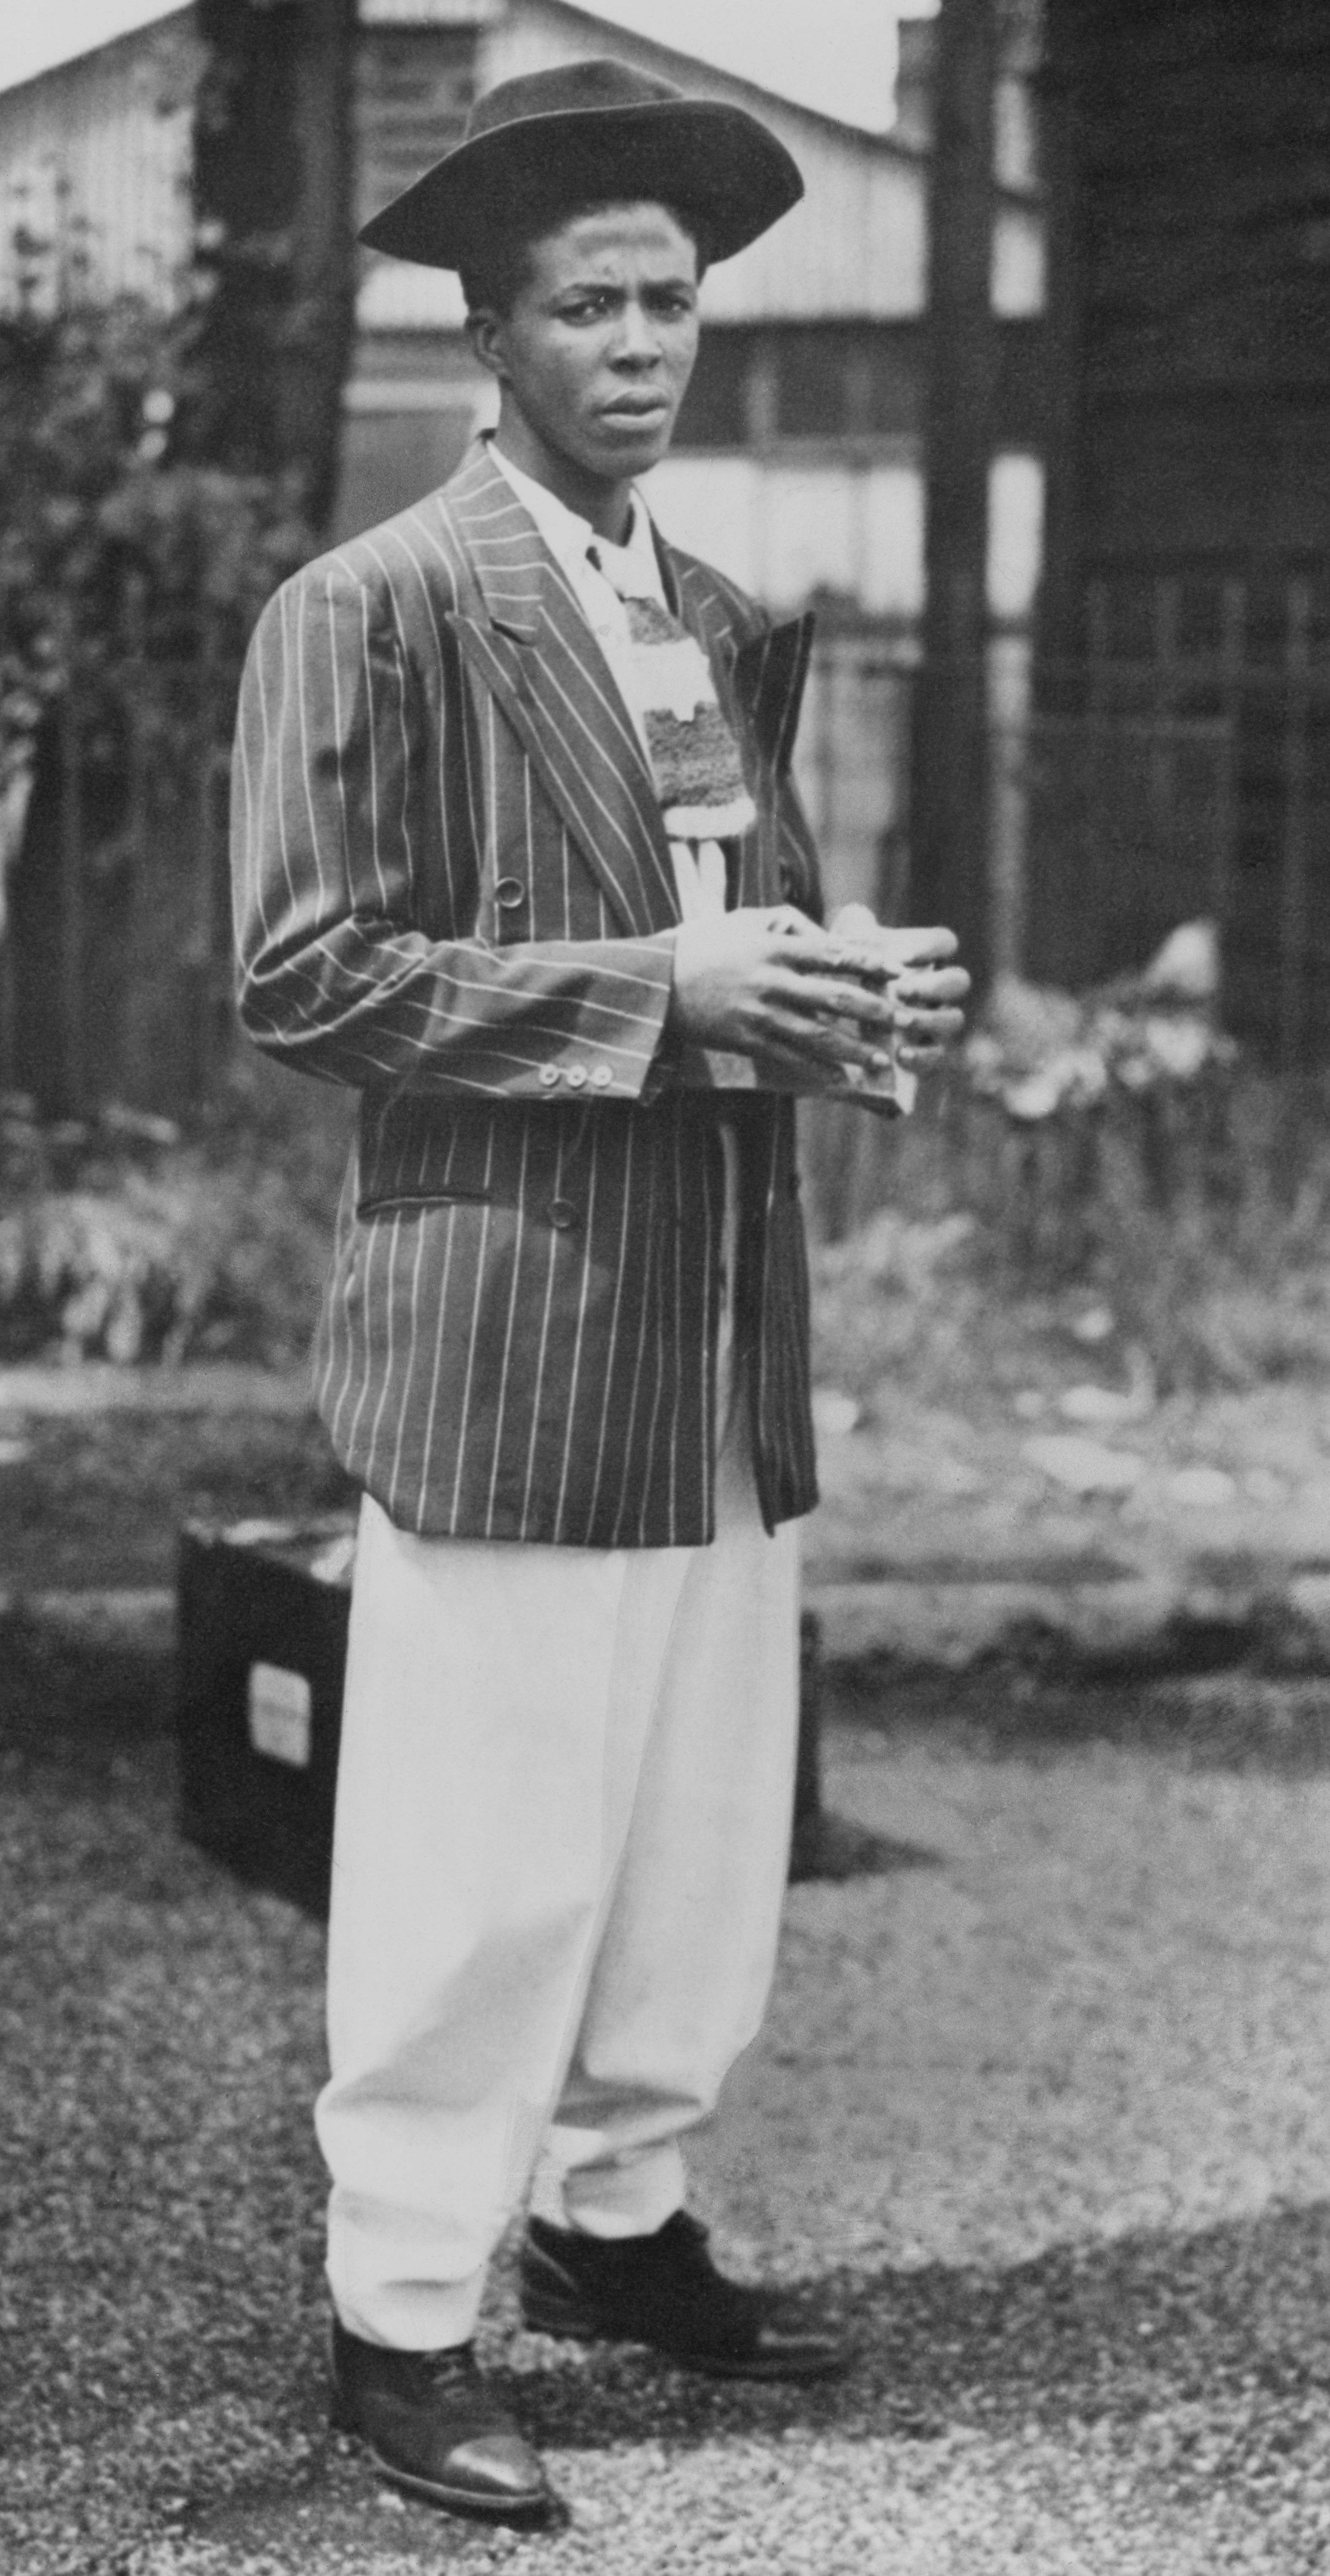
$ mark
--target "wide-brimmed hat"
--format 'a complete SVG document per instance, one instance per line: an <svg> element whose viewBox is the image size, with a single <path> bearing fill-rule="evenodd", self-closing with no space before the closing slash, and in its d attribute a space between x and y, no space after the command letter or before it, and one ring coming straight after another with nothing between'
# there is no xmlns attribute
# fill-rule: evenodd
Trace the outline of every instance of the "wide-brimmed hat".
<svg viewBox="0 0 1330 2576"><path fill-rule="evenodd" d="M705 226L707 254L713 261L729 257L757 238L802 196L804 183L786 147L755 116L727 102L690 97L671 83L611 58L595 58L501 82L475 101L461 142L365 225L358 238L374 250L444 269L465 265L485 242L533 209L546 210L625 198L659 200L697 217Z"/></svg>

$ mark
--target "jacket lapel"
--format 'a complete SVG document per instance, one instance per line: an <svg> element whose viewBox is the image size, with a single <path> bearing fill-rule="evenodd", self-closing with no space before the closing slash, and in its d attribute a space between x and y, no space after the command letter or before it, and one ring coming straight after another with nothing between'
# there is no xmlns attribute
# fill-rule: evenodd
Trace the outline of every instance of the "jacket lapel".
<svg viewBox="0 0 1330 2576"><path fill-rule="evenodd" d="M635 728L573 592L512 488L482 445L447 488L446 500L476 573L485 616L448 615L462 652L496 697L628 933L645 936L678 925L679 912L673 869L655 790Z"/></svg>
<svg viewBox="0 0 1330 2576"><path fill-rule="evenodd" d="M445 499L475 571L484 617L451 612L447 619L468 661L498 701L628 934L647 935L676 926L680 917L673 869L654 785L635 727L576 597L511 486L480 441L446 489ZM670 604L707 654L720 703L739 745L745 776L761 815L770 812L791 760L815 623L811 614L774 626L736 599L709 569L656 536ZM738 903L759 906L782 900L775 831L758 828L739 842Z"/></svg>

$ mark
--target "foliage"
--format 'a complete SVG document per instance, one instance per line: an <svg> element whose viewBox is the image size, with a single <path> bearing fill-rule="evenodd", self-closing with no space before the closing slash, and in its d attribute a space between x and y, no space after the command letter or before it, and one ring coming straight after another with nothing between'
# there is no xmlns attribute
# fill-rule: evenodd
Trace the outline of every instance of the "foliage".
<svg viewBox="0 0 1330 2576"><path fill-rule="evenodd" d="M1001 1025L991 1016L968 1043L965 1068L974 1091L998 1101L1012 1119L1025 1125L1095 1106L1121 1091L1134 1096L1193 1085L1233 1062L1234 1046L1204 1011L1171 1008L1129 1009L1110 1001L1077 1001L1072 996L1009 986L997 990L1006 1005Z"/></svg>
<svg viewBox="0 0 1330 2576"><path fill-rule="evenodd" d="M1093 1313L1104 1327L1094 1364L1125 1385L1139 1381L1162 1393L1250 1387L1276 1378L1330 1378L1330 1093L1301 1099L1297 1116L1281 1084L1229 1050L1188 1079L1162 1073L1142 1091L1110 1082L1090 1100L1068 1097L1037 1121L1013 1113L957 1066L926 1092L916 1119L891 1127L835 1112L850 1155L836 1174L828 1114L819 1110L811 1156L818 1249L820 1366L830 1382L862 1395L889 1371L935 1402L981 1407L988 1393L1035 1385L1066 1362L1080 1320Z"/></svg>
<svg viewBox="0 0 1330 2576"><path fill-rule="evenodd" d="M886 1385L967 1414L1073 1372L1169 1395L1330 1376L1330 1097L1307 1100L1297 1121L1280 1086L1240 1059L1191 1086L1168 1086L1023 1125L954 1074L927 1087L917 1118L887 1128L857 1109L823 1108L804 1158L814 1218L818 1376L860 1398ZM17 1101L0 1122L0 1353L161 1361L213 1356L286 1364L307 1349L327 1262L353 1104L334 1088L293 1080L256 1059L238 1066L218 1107L190 1133L114 1109L81 1126L41 1124ZM846 1232L827 1240L819 1191L838 1140L861 1149Z"/></svg>
<svg viewBox="0 0 1330 2576"><path fill-rule="evenodd" d="M287 486L170 461L169 428L180 397L183 365L178 327L137 297L99 304L80 295L76 272L62 300L37 290L37 272L29 268L29 293L19 308L0 314L0 783L30 764L43 718L77 686L84 722L95 722L98 684L131 665L142 712L169 729L182 666L197 660L203 627L210 628L209 650L223 667L236 661L263 598L311 545Z"/></svg>
<svg viewBox="0 0 1330 2576"><path fill-rule="evenodd" d="M1243 1057L1216 1023L1220 958L1213 924L1181 924L1140 972L1080 997L1000 977L958 1061L923 1095L918 1116L890 1130L814 1114L811 1165L822 1252L822 1329L842 1384L891 1363L973 1400L982 1382L1039 1375L1041 1347L1086 1305L1107 1319L1104 1357L1132 1387L1192 1391L1330 1372L1330 1088L1293 1095Z"/></svg>
<svg viewBox="0 0 1330 2576"><path fill-rule="evenodd" d="M215 1117L187 1139L167 1121L112 1109L93 1122L44 1126L26 1101L10 1098L0 1119L0 1356L10 1359L40 1354L128 1363L222 1357L284 1365L307 1349L328 1256L333 1208L346 1144L342 1102L324 1119L273 1114L244 1094L229 1097Z"/></svg>

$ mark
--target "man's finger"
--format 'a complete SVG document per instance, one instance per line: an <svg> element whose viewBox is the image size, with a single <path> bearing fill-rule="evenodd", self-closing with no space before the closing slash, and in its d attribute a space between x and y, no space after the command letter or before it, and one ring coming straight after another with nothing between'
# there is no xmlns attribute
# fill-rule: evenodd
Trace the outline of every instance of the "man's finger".
<svg viewBox="0 0 1330 2576"><path fill-rule="evenodd" d="M754 1034L754 1048L781 1047L812 1063L833 1066L855 1063L871 1071L884 1070L891 1060L885 1046L856 1036L839 1021L808 1017L770 1005Z"/></svg>
<svg viewBox="0 0 1330 2576"><path fill-rule="evenodd" d="M862 943L831 939L817 930L809 932L771 932L764 945L765 958L782 969L801 974L839 974L866 978L879 982L894 971L874 949Z"/></svg>
<svg viewBox="0 0 1330 2576"><path fill-rule="evenodd" d="M874 946L895 971L937 963L945 963L957 954L958 943L955 933L944 926L893 929L882 929Z"/></svg>
<svg viewBox="0 0 1330 2576"><path fill-rule="evenodd" d="M918 1009L901 1006L894 1010L894 1025L903 1034L908 1033L911 1043L930 1038L939 1043L946 1043L961 1035L965 1025L965 1014L958 1009L945 1007Z"/></svg>
<svg viewBox="0 0 1330 2576"><path fill-rule="evenodd" d="M813 1018L848 1018L869 1027L888 1031L895 1023L894 1002L866 985L808 973L793 975L773 974L768 991L782 1006Z"/></svg>
<svg viewBox="0 0 1330 2576"><path fill-rule="evenodd" d="M935 967L918 972L907 970L895 981L893 999L903 1006L962 1003L969 995L971 979L965 969L958 967Z"/></svg>

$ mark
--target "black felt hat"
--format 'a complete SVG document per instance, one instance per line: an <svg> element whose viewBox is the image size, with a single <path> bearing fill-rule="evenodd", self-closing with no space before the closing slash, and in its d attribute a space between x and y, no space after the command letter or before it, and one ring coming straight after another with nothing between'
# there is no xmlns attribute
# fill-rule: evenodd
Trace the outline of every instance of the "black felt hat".
<svg viewBox="0 0 1330 2576"><path fill-rule="evenodd" d="M758 237L803 195L803 182L791 154L757 118L730 103L690 97L670 83L610 58L595 58L499 83L475 102L462 141L370 221L358 238L375 250L426 265L452 269L464 264L498 231L534 212L557 222L559 207L622 199L662 201L702 221L711 260L728 258Z"/></svg>

